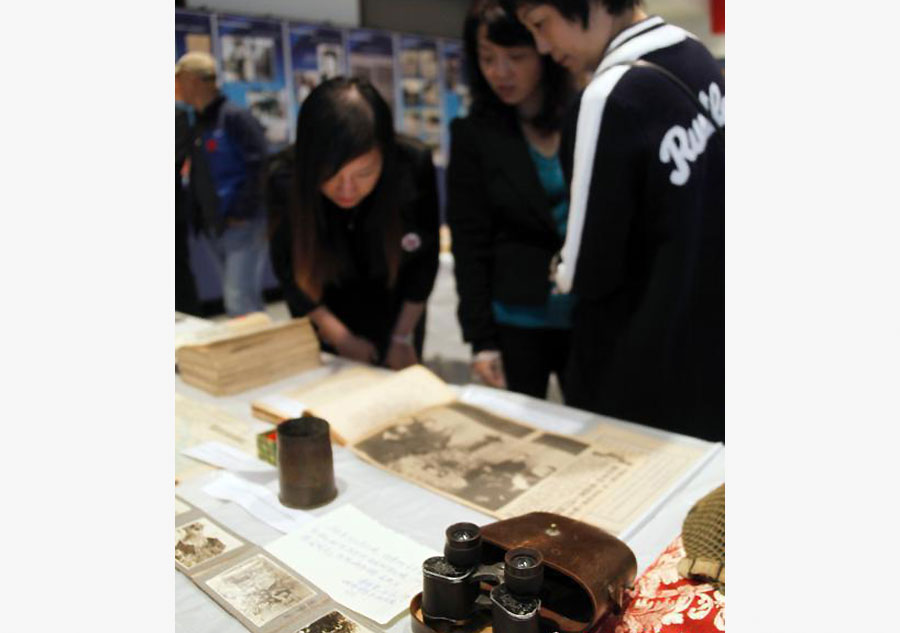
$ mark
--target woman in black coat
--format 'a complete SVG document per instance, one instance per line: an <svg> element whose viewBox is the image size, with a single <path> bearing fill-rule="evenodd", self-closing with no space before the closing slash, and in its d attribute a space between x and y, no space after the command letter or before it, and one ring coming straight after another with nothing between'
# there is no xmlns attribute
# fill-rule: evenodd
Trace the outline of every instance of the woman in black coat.
<svg viewBox="0 0 900 633"><path fill-rule="evenodd" d="M290 156L283 153L274 162L269 181L268 201L272 220L271 256L274 270L280 281L292 316L310 316L325 349L351 359L400 369L420 361L424 336L424 309L438 269L439 219L435 174L429 149L414 140L395 138L390 109L369 82L355 78L336 78L319 85L304 102L297 124L297 141Z"/></svg>
<svg viewBox="0 0 900 633"><path fill-rule="evenodd" d="M448 211L460 303L458 313L465 340L473 345L473 372L485 383L544 398L551 371L562 379L569 347L571 296L550 296L550 260L560 248L565 235L568 206L567 189L558 158L562 118L573 92L568 74L548 58L539 56L530 33L513 17L507 15L495 0L476 0L467 17L464 34L473 100L470 116L454 121L451 127L451 152L448 170Z"/></svg>

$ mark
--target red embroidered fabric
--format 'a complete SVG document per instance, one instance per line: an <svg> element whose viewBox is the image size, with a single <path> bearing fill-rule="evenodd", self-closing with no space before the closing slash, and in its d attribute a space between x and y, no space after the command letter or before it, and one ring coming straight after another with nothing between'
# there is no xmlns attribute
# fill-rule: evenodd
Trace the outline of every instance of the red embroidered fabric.
<svg viewBox="0 0 900 633"><path fill-rule="evenodd" d="M684 579L678 574L677 563L686 555L680 535L636 581L634 590L629 593L630 602L619 619L609 619L596 633L717 633L725 631L725 596L711 584Z"/></svg>

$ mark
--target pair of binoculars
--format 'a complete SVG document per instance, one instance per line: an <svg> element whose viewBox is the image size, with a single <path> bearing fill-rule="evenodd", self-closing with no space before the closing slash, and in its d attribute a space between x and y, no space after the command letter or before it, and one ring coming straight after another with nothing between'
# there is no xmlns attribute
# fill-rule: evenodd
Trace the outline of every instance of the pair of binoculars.
<svg viewBox="0 0 900 633"><path fill-rule="evenodd" d="M480 528L472 523L456 523L447 528L444 555L428 558L423 563L422 613L426 622L448 622L453 625L463 626L479 613L490 611L494 633L540 633L539 613L541 602L538 596L544 580L543 556L538 550L531 548L517 548L507 551L502 563L482 564L482 541ZM482 590L482 582L491 587L487 596Z"/></svg>

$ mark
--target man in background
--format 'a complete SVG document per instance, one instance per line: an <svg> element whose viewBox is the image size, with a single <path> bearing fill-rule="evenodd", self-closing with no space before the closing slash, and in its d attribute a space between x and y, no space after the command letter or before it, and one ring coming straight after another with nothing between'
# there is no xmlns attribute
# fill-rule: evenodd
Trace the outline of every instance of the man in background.
<svg viewBox="0 0 900 633"><path fill-rule="evenodd" d="M193 107L196 117L190 152L190 191L195 225L203 234L221 274L223 285L223 301L228 315L235 316L264 309L262 294L262 278L267 255L266 221L264 211L262 187L263 170L267 149L264 131L248 110L240 108L227 100L216 85L216 65L212 56L202 52L189 52L180 58L176 65L176 81L184 102Z"/></svg>

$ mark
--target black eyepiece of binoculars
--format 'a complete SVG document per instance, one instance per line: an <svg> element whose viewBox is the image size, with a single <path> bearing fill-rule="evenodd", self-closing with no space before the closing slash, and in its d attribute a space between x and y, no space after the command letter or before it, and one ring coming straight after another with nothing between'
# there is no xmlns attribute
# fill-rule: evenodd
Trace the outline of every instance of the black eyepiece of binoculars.
<svg viewBox="0 0 900 633"><path fill-rule="evenodd" d="M446 529L446 540L444 550L444 556L451 564L461 567L474 567L480 563L482 542L480 528L472 523L456 523Z"/></svg>
<svg viewBox="0 0 900 633"><path fill-rule="evenodd" d="M544 573L543 557L540 551L532 548L517 548L507 552L504 558L504 565L505 583L512 594L520 596L537 596L542 586Z"/></svg>

